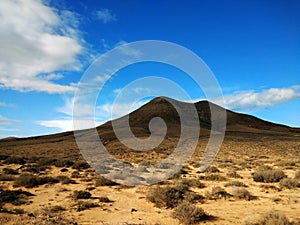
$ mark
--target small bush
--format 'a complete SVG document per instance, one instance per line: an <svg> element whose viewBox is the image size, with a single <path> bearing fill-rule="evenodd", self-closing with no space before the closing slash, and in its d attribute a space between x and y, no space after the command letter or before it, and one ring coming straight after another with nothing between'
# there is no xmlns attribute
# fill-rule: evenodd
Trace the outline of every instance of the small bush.
<svg viewBox="0 0 300 225"><path fill-rule="evenodd" d="M191 225L196 224L201 221L208 219L209 217L202 208L197 207L190 203L185 203L182 203L175 208L172 214L173 218L178 219L180 223L184 224L185 225Z"/></svg>
<svg viewBox="0 0 300 225"><path fill-rule="evenodd" d="M173 208L185 200L185 201L194 202L200 202L204 200L204 197L188 189L188 186L180 184L177 184L177 185L161 187L154 187L149 190L147 197L148 200L154 203L156 207L162 207Z"/></svg>
<svg viewBox="0 0 300 225"><path fill-rule="evenodd" d="M73 195L74 199L88 199L92 197L90 196L92 196L90 192L84 191L76 191L78 190L74 191Z"/></svg>
<svg viewBox="0 0 300 225"><path fill-rule="evenodd" d="M72 168L77 170L81 170L85 169L90 168L90 166L87 162L83 161L78 161L74 163L72 167Z"/></svg>
<svg viewBox="0 0 300 225"><path fill-rule="evenodd" d="M24 168L23 171L34 173L36 174L42 172L40 171L45 171L47 168L48 167L39 165L35 164L31 164L33 165L29 165Z"/></svg>
<svg viewBox="0 0 300 225"><path fill-rule="evenodd" d="M256 219L250 218L252 219L246 219L243 224L246 225L292 225L294 224L290 222L283 212L272 210L271 210L260 217Z"/></svg>
<svg viewBox="0 0 300 225"><path fill-rule="evenodd" d="M279 184L280 184L280 187L282 187L286 188L291 189L299 187L299 181L296 179L289 178L285 178L281 180Z"/></svg>
<svg viewBox="0 0 300 225"><path fill-rule="evenodd" d="M213 187L210 192L206 192L206 198L211 200L215 200L224 198L226 198L233 196L228 193L222 188L218 186L214 187Z"/></svg>
<svg viewBox="0 0 300 225"><path fill-rule="evenodd" d="M114 186L119 184L102 176L97 176L95 179L95 185L96 187L101 186Z"/></svg>
<svg viewBox="0 0 300 225"><path fill-rule="evenodd" d="M0 174L0 181L11 181L15 180L15 177L11 175L4 174Z"/></svg>
<svg viewBox="0 0 300 225"><path fill-rule="evenodd" d="M230 186L243 187L247 187L247 185L242 182L238 181L231 181L227 183L223 186L227 187Z"/></svg>
<svg viewBox="0 0 300 225"><path fill-rule="evenodd" d="M71 178L82 178L82 175L77 171L73 171L71 175Z"/></svg>
<svg viewBox="0 0 300 225"><path fill-rule="evenodd" d="M102 202L107 203L114 202L112 201L107 197L99 197L98 200L99 198L99 202Z"/></svg>
<svg viewBox="0 0 300 225"><path fill-rule="evenodd" d="M68 159L59 159L54 162L54 166L59 167L70 167L74 165L74 162Z"/></svg>
<svg viewBox="0 0 300 225"><path fill-rule="evenodd" d="M13 186L18 187L22 186L27 188L31 188L36 187L40 185L47 184L51 184L58 183L59 181L58 179L51 177L47 176L43 177L38 177L38 176L26 173L23 174L21 174L15 181Z"/></svg>
<svg viewBox="0 0 300 225"><path fill-rule="evenodd" d="M37 176L30 174L29 174L26 173L22 174L15 180L14 185L15 187L19 187L22 186L27 188L31 188L39 186L40 182L39 178Z"/></svg>
<svg viewBox="0 0 300 225"><path fill-rule="evenodd" d="M39 158L38 165L39 166L53 166L57 161L57 159L55 158L41 158L40 160Z"/></svg>
<svg viewBox="0 0 300 225"><path fill-rule="evenodd" d="M147 199L155 204L156 207L162 207L173 208L177 206L178 204L184 200L184 195L188 190L189 189L185 186L168 186L164 187L157 187L153 188L148 192Z"/></svg>
<svg viewBox="0 0 300 225"><path fill-rule="evenodd" d="M236 198L240 199L244 199L248 200L248 201L252 199L252 195L250 193L246 188L242 187L233 187L232 191L232 195Z"/></svg>
<svg viewBox="0 0 300 225"><path fill-rule="evenodd" d="M281 190L281 189L273 185L260 185L260 189L261 188L268 191L270 190L280 192Z"/></svg>
<svg viewBox="0 0 300 225"><path fill-rule="evenodd" d="M24 158L15 156L11 156L9 157L5 160L5 164L17 164L22 165L26 163L26 160Z"/></svg>
<svg viewBox="0 0 300 225"><path fill-rule="evenodd" d="M16 205L20 205L26 203L26 197L33 196L35 196L31 193L26 191L19 190L15 190L11 191L12 190L6 190L0 189L0 205L4 203L10 203Z"/></svg>
<svg viewBox="0 0 300 225"><path fill-rule="evenodd" d="M205 184L203 184L200 180L196 179L182 179L178 181L177 184L180 185L185 185L189 187L204 188L205 188Z"/></svg>
<svg viewBox="0 0 300 225"><path fill-rule="evenodd" d="M76 207L76 209L78 212L83 211L87 209L98 207L99 207L99 204L91 202L79 201L78 200Z"/></svg>
<svg viewBox="0 0 300 225"><path fill-rule="evenodd" d="M62 176L57 176L56 179L58 179L60 183L65 184L76 184L76 182L68 177L66 176L60 175Z"/></svg>
<svg viewBox="0 0 300 225"><path fill-rule="evenodd" d="M19 174L18 170L16 170L9 168L4 168L3 170L4 174L13 175L18 175Z"/></svg>
<svg viewBox="0 0 300 225"><path fill-rule="evenodd" d="M273 182L278 182L284 178L286 178L287 177L283 171L274 169L268 169L266 170L259 170L256 172L252 174L253 180L256 182L264 182L268 183Z"/></svg>
<svg viewBox="0 0 300 225"><path fill-rule="evenodd" d="M56 206L52 206L50 209L51 214L52 213L56 213L60 212L65 211L65 208L61 206L57 205Z"/></svg>
<svg viewBox="0 0 300 225"><path fill-rule="evenodd" d="M217 167L213 166L211 166L207 168L206 171L206 172L211 173L219 173L220 171Z"/></svg>
<svg viewBox="0 0 300 225"><path fill-rule="evenodd" d="M238 171L233 170L229 171L226 175L227 177L232 178L242 179L243 177L236 172Z"/></svg>
<svg viewBox="0 0 300 225"><path fill-rule="evenodd" d="M220 175L216 174L207 174L203 177L200 178L204 178L202 179L209 181L224 181L228 180L224 177Z"/></svg>

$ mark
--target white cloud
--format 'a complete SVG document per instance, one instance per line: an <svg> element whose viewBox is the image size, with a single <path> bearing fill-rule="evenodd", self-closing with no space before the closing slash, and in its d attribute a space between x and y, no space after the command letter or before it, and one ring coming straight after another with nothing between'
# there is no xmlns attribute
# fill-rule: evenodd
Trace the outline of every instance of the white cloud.
<svg viewBox="0 0 300 225"><path fill-rule="evenodd" d="M257 110L272 107L284 103L297 99L300 99L300 86L293 86L286 88L271 88L260 92L252 90L239 92L229 95L224 95L225 104L228 109L242 111L253 111ZM212 102L218 104L221 102L221 99L217 99Z"/></svg>
<svg viewBox="0 0 300 225"><path fill-rule="evenodd" d="M104 24L106 24L110 22L116 21L116 15L111 12L113 11L106 9L101 9L96 12L97 19L101 21Z"/></svg>
<svg viewBox="0 0 300 225"><path fill-rule="evenodd" d="M71 119L63 119L59 120L50 120L38 121L37 124L38 124L45 127L54 128L59 128L61 132L69 131L73 131L73 125L74 121ZM76 123L79 124L79 125L81 129L85 129L93 127L93 126L88 125L91 123L87 123L87 120L77 120Z"/></svg>
<svg viewBox="0 0 300 225"><path fill-rule="evenodd" d="M4 107L8 106L8 104L3 102L0 102L0 107Z"/></svg>
<svg viewBox="0 0 300 225"><path fill-rule="evenodd" d="M77 23L76 16L70 11L61 11L52 8L44 4L43 0L1 0L0 3L0 67L0 87L4 88L8 88L20 91L38 91L52 93L58 93L73 92L76 88L71 85L63 85L52 82L61 77L58 71L65 70L70 70L74 71L81 69L81 64L76 58L82 53L84 49L80 40L78 30L76 29ZM39 75L46 74L43 76Z"/></svg>
<svg viewBox="0 0 300 225"><path fill-rule="evenodd" d="M0 115L0 125L6 125L14 123L20 123L20 121L18 120L14 120L6 118Z"/></svg>

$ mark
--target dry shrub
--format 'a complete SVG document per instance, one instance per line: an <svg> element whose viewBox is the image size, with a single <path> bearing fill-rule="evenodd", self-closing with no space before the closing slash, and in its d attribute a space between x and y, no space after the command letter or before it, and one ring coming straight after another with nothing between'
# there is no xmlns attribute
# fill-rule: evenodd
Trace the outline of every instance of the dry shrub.
<svg viewBox="0 0 300 225"><path fill-rule="evenodd" d="M228 179L222 176L217 174L213 174L207 173L204 177L200 177L203 179L209 181L225 181Z"/></svg>
<svg viewBox="0 0 300 225"><path fill-rule="evenodd" d="M87 162L83 161L77 161L73 164L72 168L80 171L85 169L90 168L90 166Z"/></svg>
<svg viewBox="0 0 300 225"><path fill-rule="evenodd" d="M76 205L75 206L75 207L78 212L83 211L87 209L98 207L99 207L99 204L93 202L79 201L78 201Z"/></svg>
<svg viewBox="0 0 300 225"><path fill-rule="evenodd" d="M15 180L15 177L13 175L1 174L0 175L0 181L11 181Z"/></svg>
<svg viewBox="0 0 300 225"><path fill-rule="evenodd" d="M232 195L228 193L222 188L218 186L216 186L212 188L210 192L208 190L206 193L206 198L211 200L215 200L225 198L225 199L232 196Z"/></svg>
<svg viewBox="0 0 300 225"><path fill-rule="evenodd" d="M238 181L232 181L228 182L223 186L227 187L231 186L242 187L247 187L247 185L242 182Z"/></svg>
<svg viewBox="0 0 300 225"><path fill-rule="evenodd" d="M162 207L173 208L185 200L191 202L202 201L204 198L196 193L188 189L188 186L184 185L175 185L173 186L157 187L151 188L147 195L147 199L155 204L156 207Z"/></svg>
<svg viewBox="0 0 300 225"><path fill-rule="evenodd" d="M192 179L181 179L177 181L177 185L185 185L189 187L204 188L205 188L205 184L204 184L199 180L194 178Z"/></svg>
<svg viewBox="0 0 300 225"><path fill-rule="evenodd" d="M250 200L253 198L249 191L246 188L242 187L233 187L232 190L232 195L236 198L241 199L245 199L249 201Z"/></svg>
<svg viewBox="0 0 300 225"><path fill-rule="evenodd" d="M66 176L60 175L61 176L57 176L56 179L58 179L60 183L65 184L76 184L76 182L72 179L70 179L70 178Z"/></svg>
<svg viewBox="0 0 300 225"><path fill-rule="evenodd" d="M52 184L57 183L60 181L57 179L52 177L46 176L42 177L38 177L38 176L26 173L22 174L16 179L14 183L14 187L18 187L22 186L27 188L31 188L36 187L40 185L47 184Z"/></svg>
<svg viewBox="0 0 300 225"><path fill-rule="evenodd" d="M3 170L4 174L13 175L18 175L19 174L18 170L16 170L9 168L4 168Z"/></svg>
<svg viewBox="0 0 300 225"><path fill-rule="evenodd" d="M184 224L185 225L191 225L196 224L201 221L209 219L209 217L202 208L197 207L190 203L185 202L183 203L182 203L175 208L172 214L173 218L178 219L180 223Z"/></svg>
<svg viewBox="0 0 300 225"><path fill-rule="evenodd" d="M40 182L39 183L39 178L37 176L30 174L25 173L23 174L22 174L15 180L14 185L15 187L19 187L22 186L27 188L31 188L39 186Z"/></svg>
<svg viewBox="0 0 300 225"><path fill-rule="evenodd" d="M4 162L6 164L17 164L22 165L26 163L26 160L22 157L15 156L11 156L7 158Z"/></svg>
<svg viewBox="0 0 300 225"><path fill-rule="evenodd" d="M81 190L79 191L75 190L73 194L74 199L88 199L92 197L90 196L92 196L90 192L86 191L81 191Z"/></svg>
<svg viewBox="0 0 300 225"><path fill-rule="evenodd" d="M108 203L114 202L107 197L99 197L98 200L99 198L99 202Z"/></svg>
<svg viewBox="0 0 300 225"><path fill-rule="evenodd" d="M260 217L256 219L251 218L244 220L243 224L246 225L294 225L294 223L290 222L283 212L272 210L267 212Z"/></svg>
<svg viewBox="0 0 300 225"><path fill-rule="evenodd" d="M299 181L296 179L289 178L285 178L281 180L279 184L280 184L280 187L285 187L283 188L291 189L299 187Z"/></svg>
<svg viewBox="0 0 300 225"><path fill-rule="evenodd" d="M281 189L273 185L260 185L259 187L265 190L269 191L270 190L278 192L282 190Z"/></svg>
<svg viewBox="0 0 300 225"><path fill-rule="evenodd" d="M211 166L207 168L206 171L206 172L211 173L219 173L220 171L217 167L213 166Z"/></svg>
<svg viewBox="0 0 300 225"><path fill-rule="evenodd" d="M238 174L236 170L230 170L226 175L227 177L232 178L242 179L243 177L242 176Z"/></svg>
<svg viewBox="0 0 300 225"><path fill-rule="evenodd" d="M257 182L264 182L268 183L273 182L278 182L284 178L286 178L287 177L283 171L281 170L273 169L269 167L265 167L267 168L259 168L258 171L253 173L252 176L254 181Z"/></svg>
<svg viewBox="0 0 300 225"><path fill-rule="evenodd" d="M101 186L115 186L119 184L102 176L98 176L94 179L95 181L95 185L96 187Z"/></svg>
<svg viewBox="0 0 300 225"><path fill-rule="evenodd" d="M16 205L20 205L26 203L26 201L27 197L31 196L35 196L31 193L26 191L18 190L6 190L0 189L0 205L4 203L10 203Z"/></svg>

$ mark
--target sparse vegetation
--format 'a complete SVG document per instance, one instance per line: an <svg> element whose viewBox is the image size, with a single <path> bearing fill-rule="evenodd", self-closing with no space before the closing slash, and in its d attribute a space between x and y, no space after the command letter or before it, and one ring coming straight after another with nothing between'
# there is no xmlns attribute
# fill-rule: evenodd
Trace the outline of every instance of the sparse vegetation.
<svg viewBox="0 0 300 225"><path fill-rule="evenodd" d="M76 161L72 166L72 168L80 171L85 169L90 168L90 166L87 162L83 161Z"/></svg>
<svg viewBox="0 0 300 225"><path fill-rule="evenodd" d="M280 184L280 187L284 188L291 189L299 187L299 181L297 179L289 178L285 178L281 180L279 184Z"/></svg>
<svg viewBox="0 0 300 225"><path fill-rule="evenodd" d="M22 157L14 156L10 156L6 159L5 159L4 163L7 164L17 164L22 165L26 163L26 160Z"/></svg>
<svg viewBox="0 0 300 225"><path fill-rule="evenodd" d="M93 202L79 201L78 201L75 206L75 207L78 212L83 211L87 209L98 207L99 207L99 204Z"/></svg>
<svg viewBox="0 0 300 225"><path fill-rule="evenodd" d="M211 166L207 168L206 171L206 172L211 173L220 173L220 171L217 167L213 166Z"/></svg>
<svg viewBox="0 0 300 225"><path fill-rule="evenodd" d="M15 180L15 177L13 175L1 174L0 175L0 181L11 181Z"/></svg>
<svg viewBox="0 0 300 225"><path fill-rule="evenodd" d="M56 213L61 212L67 210L63 207L58 205L54 206L53 206L49 209L51 213Z"/></svg>
<svg viewBox="0 0 300 225"><path fill-rule="evenodd" d="M300 181L300 171L297 171L295 175L295 179L299 179Z"/></svg>
<svg viewBox="0 0 300 225"><path fill-rule="evenodd" d="M99 197L98 200L99 198L99 202L107 203L114 202L112 201L107 197Z"/></svg>
<svg viewBox="0 0 300 225"><path fill-rule="evenodd" d="M102 176L98 176L94 179L95 181L95 185L96 187L101 186L114 186L119 184Z"/></svg>
<svg viewBox="0 0 300 225"><path fill-rule="evenodd" d="M226 181L227 179L227 178L218 174L212 174L208 173L204 176L200 178L208 181Z"/></svg>
<svg viewBox="0 0 300 225"><path fill-rule="evenodd" d="M204 188L205 186L206 185L199 180L194 178L195 179L182 179L178 180L177 184L180 185L184 185L190 187Z"/></svg>
<svg viewBox="0 0 300 225"><path fill-rule="evenodd" d="M90 192L86 191L81 191L81 190L79 191L75 190L73 194L74 199L88 199L92 197L90 196L92 196Z"/></svg>
<svg viewBox="0 0 300 225"><path fill-rule="evenodd" d="M248 201L252 199L253 197L247 189L243 187L233 187L232 190L232 195L236 198L240 199L244 199L248 200Z"/></svg>
<svg viewBox="0 0 300 225"><path fill-rule="evenodd" d="M22 186L27 188L31 188L36 187L40 185L47 184L51 184L58 183L59 181L58 179L51 177L47 176L41 177L39 177L35 175L27 173L23 173L25 174L21 174L15 181L13 186L18 187Z"/></svg>
<svg viewBox="0 0 300 225"><path fill-rule="evenodd" d="M272 210L262 215L261 217L257 218L249 218L245 220L243 224L246 225L294 225L294 223L290 222L288 218L286 217L284 213L279 211Z"/></svg>
<svg viewBox="0 0 300 225"><path fill-rule="evenodd" d="M242 179L243 177L242 176L238 174L236 170L230 170L226 175L227 177L232 178Z"/></svg>
<svg viewBox="0 0 300 225"><path fill-rule="evenodd" d="M254 181L257 182L264 182L269 183L274 182L278 182L284 178L286 178L287 177L283 171L281 170L273 169L269 167L264 167L266 168L259 168L259 170L258 171L253 173L252 176Z"/></svg>
<svg viewBox="0 0 300 225"><path fill-rule="evenodd" d="M228 193L222 188L218 186L216 186L212 188L211 191L207 191L205 195L207 199L211 200L215 200L225 198L225 199L232 196L232 195Z"/></svg>
<svg viewBox="0 0 300 225"><path fill-rule="evenodd" d="M11 191L12 190L6 190L0 189L0 206L4 203L10 203L16 205L20 205L26 203L26 198L30 196L35 196L31 193L26 191L19 190L15 190Z"/></svg>
<svg viewBox="0 0 300 225"><path fill-rule="evenodd" d="M18 175L19 174L18 170L16 170L9 168L4 168L3 170L4 174L13 175Z"/></svg>
<svg viewBox="0 0 300 225"><path fill-rule="evenodd" d="M230 186L243 187L247 187L247 185L242 182L238 181L231 181L227 183L223 186L227 187Z"/></svg>
<svg viewBox="0 0 300 225"><path fill-rule="evenodd" d="M60 183L61 182L63 184L76 184L76 182L72 179L70 179L70 178L66 176L60 175L61 176L57 176L56 179L58 179Z"/></svg>
<svg viewBox="0 0 300 225"><path fill-rule="evenodd" d="M186 185L173 185L175 186L155 187L151 188L149 192L148 191L147 199L155 204L156 208L157 207L163 208L162 207L172 208L176 207L179 203L183 202L184 200L192 202L201 201L204 199L203 197L194 192L190 191Z"/></svg>
<svg viewBox="0 0 300 225"><path fill-rule="evenodd" d="M175 208L172 214L173 218L178 219L181 224L187 225L191 225L196 224L201 221L206 220L209 218L209 217L202 208L197 207L190 203L185 202L183 203L182 203Z"/></svg>

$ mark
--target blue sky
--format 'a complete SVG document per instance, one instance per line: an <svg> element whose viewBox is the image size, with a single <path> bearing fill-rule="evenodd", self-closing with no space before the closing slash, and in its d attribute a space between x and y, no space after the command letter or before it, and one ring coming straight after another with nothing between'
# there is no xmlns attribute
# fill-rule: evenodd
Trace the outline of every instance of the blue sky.
<svg viewBox="0 0 300 225"><path fill-rule="evenodd" d="M285 1L250 0L236 1L231 0L191 1L142 1L132 0L128 1L58 0L0 0L0 138L10 136L28 136L48 134L72 129L72 104L77 85L85 71L95 59L110 50L125 43L144 40L161 40L175 43L184 46L200 56L212 71L221 86L226 104L229 109L257 116L266 120L300 128L300 2L295 0ZM197 90L192 81L181 71L173 67L156 63L144 63L130 66L122 70L106 83L103 90L104 96L98 102L96 109L96 125L111 118L111 108L118 93L131 81L148 76L164 77L178 83L195 101L205 97L201 91ZM125 106L132 106L131 97L115 105L114 118L126 113ZM132 95L142 91L146 96L150 88L145 84L141 87L132 88ZM151 98L152 95L136 104L135 108ZM170 90L169 97L176 97L176 93ZM154 95L159 96L162 92L158 88Z"/></svg>

